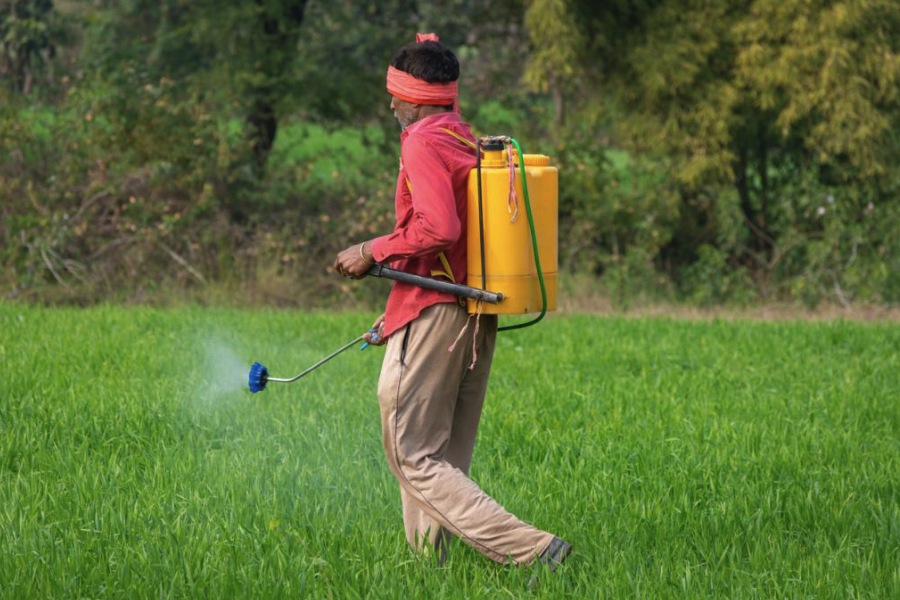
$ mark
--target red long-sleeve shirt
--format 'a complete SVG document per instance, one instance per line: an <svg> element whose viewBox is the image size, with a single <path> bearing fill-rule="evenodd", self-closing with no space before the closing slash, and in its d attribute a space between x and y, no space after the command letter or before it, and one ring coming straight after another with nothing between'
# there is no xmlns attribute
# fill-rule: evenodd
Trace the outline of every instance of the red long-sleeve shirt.
<svg viewBox="0 0 900 600"><path fill-rule="evenodd" d="M432 271L445 271L438 254L444 252L456 282L465 284L467 272L467 185L469 172L475 166L475 150L443 129L447 129L473 142L469 126L455 113L450 112L428 116L414 123L401 133L401 158L395 198L397 222L393 233L374 239L371 247L375 259L381 264L392 263L391 267L432 278ZM442 302L457 302L456 296L395 281L385 309L385 338L411 321L427 307Z"/></svg>

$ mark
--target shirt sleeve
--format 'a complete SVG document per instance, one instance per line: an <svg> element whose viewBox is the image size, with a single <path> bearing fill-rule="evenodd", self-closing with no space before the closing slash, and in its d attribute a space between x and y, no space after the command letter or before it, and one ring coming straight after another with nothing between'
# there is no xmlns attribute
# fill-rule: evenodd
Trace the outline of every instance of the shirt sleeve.
<svg viewBox="0 0 900 600"><path fill-rule="evenodd" d="M410 182L413 216L405 226L397 228L393 233L375 239L372 243L373 258L382 263L408 258L415 258L437 253L447 249L460 238L461 230L451 176L448 166L433 146L420 136L411 135L405 141L401 149L402 159Z"/></svg>

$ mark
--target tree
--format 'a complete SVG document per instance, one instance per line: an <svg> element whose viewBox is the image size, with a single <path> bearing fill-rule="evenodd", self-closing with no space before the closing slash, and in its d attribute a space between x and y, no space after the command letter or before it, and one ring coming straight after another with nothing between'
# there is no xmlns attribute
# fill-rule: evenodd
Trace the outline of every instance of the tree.
<svg viewBox="0 0 900 600"><path fill-rule="evenodd" d="M30 94L38 68L49 63L56 51L56 40L62 33L61 25L53 8L53 0L0 0L0 78L8 80L16 91L25 95Z"/></svg>
<svg viewBox="0 0 900 600"><path fill-rule="evenodd" d="M828 271L836 287L851 253L866 245L873 251L881 244L874 223L866 234L842 235L816 216L836 214L842 224L861 223L869 203L897 208L900 104L900 4L887 0L836 2L825 0L757 0L748 4L734 0L662 0L594 2L583 0L535 0L528 12L534 50L529 71L544 79L580 77L588 82L586 93L597 103L609 103L615 113L614 141L636 153L662 160L682 199L680 222L659 254L661 261L691 262L704 244L714 244L729 254L731 268L743 263L757 273L761 292L768 293L768 278L786 265L786 255L816 240L828 239L832 253L816 267L808 257L791 259L790 273ZM547 31L552 31L552 54L540 51L547 43ZM833 208L826 199L840 199Z"/></svg>
<svg viewBox="0 0 900 600"><path fill-rule="evenodd" d="M276 135L282 100L297 82L291 78L307 0L248 0L231 4L202 0L188 2L183 0L133 0L129 2L109 2L92 28L87 61L121 91L138 93L143 85L154 84L164 78L178 83L185 95L198 94L222 106L241 107L247 126L247 134L257 167L263 167Z"/></svg>

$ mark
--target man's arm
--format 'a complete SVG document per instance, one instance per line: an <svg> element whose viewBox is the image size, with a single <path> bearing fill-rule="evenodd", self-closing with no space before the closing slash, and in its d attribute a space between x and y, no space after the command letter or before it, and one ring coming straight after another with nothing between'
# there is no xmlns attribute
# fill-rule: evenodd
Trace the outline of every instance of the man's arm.
<svg viewBox="0 0 900 600"><path fill-rule="evenodd" d="M390 234L346 249L339 253L333 267L342 275L358 279L364 277L370 266L376 261L384 263L400 259L435 254L448 248L459 239L461 228L449 169L436 150L426 140L412 134L405 142L402 151L411 187L413 215L409 223Z"/></svg>

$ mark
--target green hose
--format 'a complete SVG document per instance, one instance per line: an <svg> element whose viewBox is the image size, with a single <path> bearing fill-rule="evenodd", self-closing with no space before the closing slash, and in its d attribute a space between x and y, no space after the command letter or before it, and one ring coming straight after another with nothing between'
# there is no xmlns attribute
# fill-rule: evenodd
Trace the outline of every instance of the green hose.
<svg viewBox="0 0 900 600"><path fill-rule="evenodd" d="M506 331L524 328L539 323L544 317L547 310L547 295L541 267L535 227L531 209L530 200L527 185L526 174L523 155L520 145L516 139L510 138L511 143L515 145L518 155L519 164L526 209L533 247L534 258L542 296L542 308L540 314L534 319L524 323L501 327L497 331Z"/></svg>

